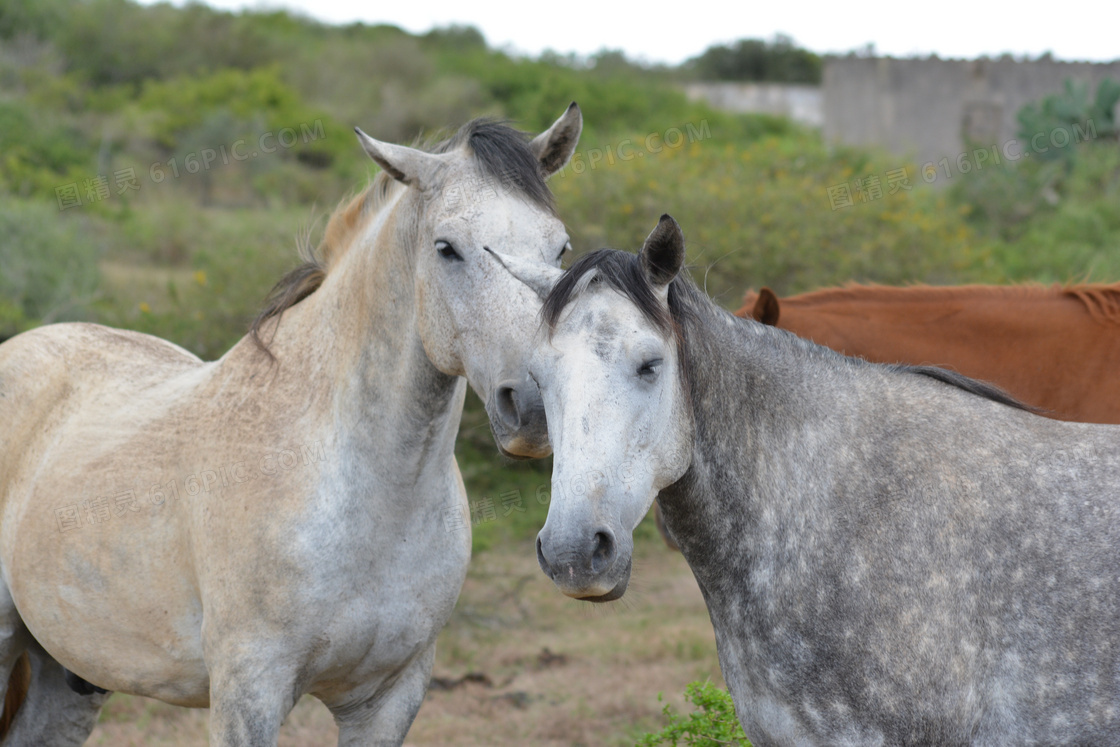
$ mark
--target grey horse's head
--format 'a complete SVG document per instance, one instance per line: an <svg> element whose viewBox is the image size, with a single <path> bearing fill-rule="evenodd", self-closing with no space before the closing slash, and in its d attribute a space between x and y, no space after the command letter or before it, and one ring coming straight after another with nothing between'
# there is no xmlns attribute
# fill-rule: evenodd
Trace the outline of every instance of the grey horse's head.
<svg viewBox="0 0 1120 747"><path fill-rule="evenodd" d="M609 601L623 596L629 580L634 531L661 489L678 480L690 464L694 429L687 390L682 375L681 341L672 310L671 285L683 263L685 241L675 220L664 215L637 255L603 249L579 259L565 275L509 261L509 268L522 280L547 296L542 311L548 338L540 339L528 366L542 393L554 455L553 489L548 518L537 540L538 560L545 573L569 596L592 601Z"/></svg>

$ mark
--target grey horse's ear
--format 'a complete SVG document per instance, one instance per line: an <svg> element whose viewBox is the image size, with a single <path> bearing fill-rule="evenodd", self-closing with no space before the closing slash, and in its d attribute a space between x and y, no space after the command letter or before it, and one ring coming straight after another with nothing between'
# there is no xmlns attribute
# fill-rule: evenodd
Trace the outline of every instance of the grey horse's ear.
<svg viewBox="0 0 1120 747"><path fill-rule="evenodd" d="M573 101L566 111L550 128L533 139L528 145L539 161L542 174L547 177L563 168L574 154L582 129L582 114L577 104Z"/></svg>
<svg viewBox="0 0 1120 747"><path fill-rule="evenodd" d="M652 285L656 288L665 287L677 276L684 262L685 248L683 233L678 223L669 214L662 214L658 224L647 238L640 252L640 260L643 268Z"/></svg>
<svg viewBox="0 0 1120 747"><path fill-rule="evenodd" d="M381 168L397 181L424 189L430 184L443 165L445 156L427 153L414 148L382 142L372 138L355 126L355 132L364 150Z"/></svg>

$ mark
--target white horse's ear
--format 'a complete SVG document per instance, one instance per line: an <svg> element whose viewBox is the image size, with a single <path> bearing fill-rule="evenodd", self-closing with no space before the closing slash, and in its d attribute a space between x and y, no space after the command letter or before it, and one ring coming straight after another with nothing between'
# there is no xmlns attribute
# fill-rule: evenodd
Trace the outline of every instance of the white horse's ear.
<svg viewBox="0 0 1120 747"><path fill-rule="evenodd" d="M678 223L669 214L662 214L658 224L647 238L640 252L640 260L643 268L652 285L657 289L665 288L677 275L683 265L685 254L685 246L683 233Z"/></svg>
<svg viewBox="0 0 1120 747"><path fill-rule="evenodd" d="M560 277L564 274L562 270L545 263L531 261L498 253L488 248L484 247L511 274L534 291L542 301L546 298Z"/></svg>
<svg viewBox="0 0 1120 747"><path fill-rule="evenodd" d="M445 159L439 155L427 153L414 148L382 142L372 138L355 126L355 132L364 150L381 168L397 181L423 189L430 185L443 165Z"/></svg>
<svg viewBox="0 0 1120 747"><path fill-rule="evenodd" d="M539 161L542 174L547 177L563 168L574 154L582 129L582 114L577 104L573 101L566 111L550 128L533 139L529 144L530 148Z"/></svg>

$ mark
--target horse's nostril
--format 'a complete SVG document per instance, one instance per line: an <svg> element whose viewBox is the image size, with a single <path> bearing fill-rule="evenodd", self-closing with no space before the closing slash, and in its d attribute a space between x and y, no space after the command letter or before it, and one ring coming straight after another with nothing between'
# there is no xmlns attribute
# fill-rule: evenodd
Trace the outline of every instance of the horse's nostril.
<svg viewBox="0 0 1120 747"><path fill-rule="evenodd" d="M496 395L496 403L498 414L504 424L511 428L516 429L521 427L521 420L519 411L516 400L516 394L514 388L509 386L503 386L498 388Z"/></svg>
<svg viewBox="0 0 1120 747"><path fill-rule="evenodd" d="M540 567L545 574L547 576L551 579L553 576L551 569L544 555L540 536L538 535L536 543L537 558Z"/></svg>
<svg viewBox="0 0 1120 747"><path fill-rule="evenodd" d="M591 567L594 573L600 573L612 564L615 556L615 544L612 536L609 532L601 531L596 533L593 546Z"/></svg>

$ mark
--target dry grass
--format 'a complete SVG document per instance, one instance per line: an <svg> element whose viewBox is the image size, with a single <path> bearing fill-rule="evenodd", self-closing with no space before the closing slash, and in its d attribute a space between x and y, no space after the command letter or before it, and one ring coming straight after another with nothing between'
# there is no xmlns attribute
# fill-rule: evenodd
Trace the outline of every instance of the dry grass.
<svg viewBox="0 0 1120 747"><path fill-rule="evenodd" d="M712 629L699 591L681 555L667 551L657 539L638 543L630 590L622 601L599 607L561 597L538 568L531 543L495 549L476 556L453 618L440 638L433 685L405 743L414 747L454 745L630 745L639 734L658 728L662 721L658 692L679 709L685 709L682 694L687 682L710 677L721 684ZM178 708L142 698L118 695L110 700L88 744L118 747L166 747L205 744L209 711ZM329 713L318 701L306 696L291 713L281 730L280 747L317 747L334 744L338 734Z"/></svg>

